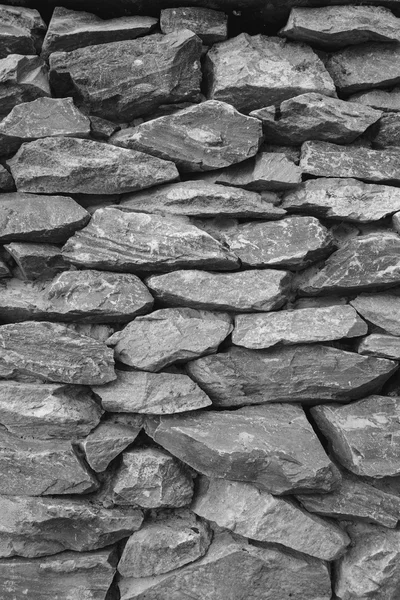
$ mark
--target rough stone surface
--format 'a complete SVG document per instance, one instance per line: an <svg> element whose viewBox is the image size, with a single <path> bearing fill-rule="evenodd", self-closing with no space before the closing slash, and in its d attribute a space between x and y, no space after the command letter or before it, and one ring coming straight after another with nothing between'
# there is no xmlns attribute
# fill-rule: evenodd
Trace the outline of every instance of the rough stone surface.
<svg viewBox="0 0 400 600"><path fill-rule="evenodd" d="M15 185L14 180L12 176L8 170L2 165L0 165L0 191L3 192L10 192L15 190Z"/></svg>
<svg viewBox="0 0 400 600"><path fill-rule="evenodd" d="M129 121L137 117L154 112L160 105L188 101L199 102L201 77L200 58L202 45L200 39L192 32L185 30L165 35L158 34L138 39L91 46L67 52L55 52L50 57L50 80L57 96L73 96L90 114L115 121Z"/></svg>
<svg viewBox="0 0 400 600"><path fill-rule="evenodd" d="M64 259L61 253L61 248L55 245L42 243L12 242L4 246L5 250L10 254L18 266L18 275L21 279L33 281L39 279L51 279L61 272L69 269L69 266Z"/></svg>
<svg viewBox="0 0 400 600"><path fill-rule="evenodd" d="M165 9L161 11L160 20L161 31L166 34L184 29L188 29L194 32L202 41L206 45L212 45L219 42L225 41L227 37L227 15L221 12L200 7L186 7L180 8Z"/></svg>
<svg viewBox="0 0 400 600"><path fill-rule="evenodd" d="M387 476L393 477L400 474L399 447L397 441L400 435L400 397L371 396L365 399L343 406L334 405L317 406L311 409L312 414L319 428L330 442L333 451L340 463L355 474L369 477L380 478Z"/></svg>
<svg viewBox="0 0 400 600"><path fill-rule="evenodd" d="M260 407L247 407L234 411L204 411L190 414L148 418L146 425L146 432L158 443L199 472L209 476L252 483L261 489L276 494L283 494L314 490L325 492L329 491L338 485L340 477L337 471L324 452L301 407L294 405L273 405Z"/></svg>
<svg viewBox="0 0 400 600"><path fill-rule="evenodd" d="M242 112L246 113L306 92L316 92L329 96L336 96L335 88L332 80L318 56L307 45L288 43L278 38L260 35L250 36L245 32L238 36L215 46L207 53L205 66L208 86L208 98L229 102Z"/></svg>
<svg viewBox="0 0 400 600"><path fill-rule="evenodd" d="M0 278L8 277L10 276L10 272L8 267L6 263L1 259L0 260Z"/></svg>
<svg viewBox="0 0 400 600"><path fill-rule="evenodd" d="M143 153L100 143L96 141L59 136L61 137L48 137L24 144L13 158L7 161L18 190L24 192L43 193L48 194L59 193L111 194L134 191L178 179L178 172L174 164Z"/></svg>
<svg viewBox="0 0 400 600"><path fill-rule="evenodd" d="M351 95L348 99L349 102L355 102L359 104L363 104L384 111L400 112L400 88L395 86L391 91L381 90L376 89L371 91L361 92Z"/></svg>
<svg viewBox="0 0 400 600"><path fill-rule="evenodd" d="M43 44L41 54L42 58L47 59L51 53L60 51L69 52L78 48L118 41L134 39L148 33L156 26L157 22L155 18L139 16L131 17L123 17L114 19L104 20L93 14L81 11L73 11L58 5L53 12Z"/></svg>
<svg viewBox="0 0 400 600"><path fill-rule="evenodd" d="M238 259L217 241L205 232L190 224L187 219L171 216L150 215L143 213L125 213L115 208L97 209L88 227L87 226L81 233L70 238L64 247L63 254L71 262L80 266L115 271L139 272L144 271L165 271L182 268L207 268L219 270L230 270L238 267Z"/></svg>
<svg viewBox="0 0 400 600"><path fill-rule="evenodd" d="M30 558L54 554L67 550L84 552L104 547L116 542L140 528L143 520L142 512L138 509L113 507L111 510L92 500L66 498L0 496L0 557L22 556Z"/></svg>
<svg viewBox="0 0 400 600"><path fill-rule="evenodd" d="M357 314L353 307L337 305L329 307L313 308L306 308L294 310L286 310L260 315L240 315L235 317L235 326L232 338L233 344L254 349L261 349L283 344L297 344L329 341L337 339L357 337L368 333L368 326Z"/></svg>
<svg viewBox="0 0 400 600"><path fill-rule="evenodd" d="M393 146L398 148L400 145L400 116L396 113L388 113L383 115L379 121L372 127L370 135L372 140L373 145L375 148L382 149Z"/></svg>
<svg viewBox="0 0 400 600"><path fill-rule="evenodd" d="M193 512L223 528L245 537L258 541L278 544L323 560L335 560L343 554L350 540L340 528L322 519L316 518L298 507L291 501L276 497L247 483L201 477L199 489L191 508ZM324 495L329 497L333 492Z"/></svg>
<svg viewBox="0 0 400 600"><path fill-rule="evenodd" d="M52 323L45 323L33 321L0 326L0 378L12 379L16 377L32 377L45 381L88 385L106 383L115 379L112 351L102 343L88 336L75 333L63 325Z"/></svg>
<svg viewBox="0 0 400 600"><path fill-rule="evenodd" d="M172 373L155 373L132 371L122 371L116 370L117 379L109 384L92 387L93 391L100 397L102 406L106 411L117 412L157 414L170 414L195 410L209 406L211 402L205 393L186 374Z"/></svg>
<svg viewBox="0 0 400 600"><path fill-rule="evenodd" d="M43 60L36 56L30 55L11 54L0 60L0 118L4 118L16 105L24 102L28 102L44 96L51 96L48 78L47 68Z"/></svg>
<svg viewBox="0 0 400 600"><path fill-rule="evenodd" d="M41 37L46 30L46 26L37 10L21 7L17 7L1 5L0 8L0 59L5 58L8 54L34 55L40 43Z"/></svg>
<svg viewBox="0 0 400 600"><path fill-rule="evenodd" d="M234 347L225 352L195 360L186 366L190 375L210 397L215 405L228 407L273 402L300 402L311 404L330 401L343 402L353 399L357 399L377 390L397 370L397 363L393 361L365 356L335 348L316 344L314 345L301 345L258 351Z"/></svg>
<svg viewBox="0 0 400 600"><path fill-rule="evenodd" d="M400 296L392 293L382 293L378 294L361 294L349 302L362 317L392 335L396 336L400 336Z"/></svg>
<svg viewBox="0 0 400 600"><path fill-rule="evenodd" d="M233 329L231 318L225 313L203 311L189 308L172 308L158 310L146 316L138 317L130 323L120 332L114 334L107 343L114 347L115 356L117 360L135 368L150 371L158 371L162 368L175 363L185 362L193 358L216 352L218 347Z"/></svg>
<svg viewBox="0 0 400 600"><path fill-rule="evenodd" d="M400 338L385 334L377 333L373 333L363 338L362 338L357 346L357 351L363 355L376 356L396 360L400 360Z"/></svg>
<svg viewBox="0 0 400 600"><path fill-rule="evenodd" d="M207 525L188 510L182 509L173 511L161 512L148 520L140 530L133 533L127 542L117 568L122 577L149 577L171 571L200 558L206 553L211 542L211 532Z"/></svg>
<svg viewBox="0 0 400 600"><path fill-rule="evenodd" d="M189 473L181 463L172 456L157 448L137 448L123 453L122 464L113 481L113 500L116 505L140 506L144 508L178 508L188 505L191 501L193 494L193 482Z"/></svg>

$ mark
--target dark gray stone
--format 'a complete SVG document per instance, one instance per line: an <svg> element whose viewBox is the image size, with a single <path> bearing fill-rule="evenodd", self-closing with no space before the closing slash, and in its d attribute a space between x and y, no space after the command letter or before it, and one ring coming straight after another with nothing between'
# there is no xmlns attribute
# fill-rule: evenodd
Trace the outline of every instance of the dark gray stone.
<svg viewBox="0 0 400 600"><path fill-rule="evenodd" d="M69 269L69 265L62 256L60 247L52 244L40 243L13 242L4 246L5 250L10 254L18 266L18 276L23 279L33 281L39 279L50 279L61 272Z"/></svg>
<svg viewBox="0 0 400 600"><path fill-rule="evenodd" d="M4 118L16 105L25 102L29 102L38 98L51 95L48 78L48 72L44 61L37 56L31 55L10 54L6 58L0 59L0 71L2 75L0 86L0 119Z"/></svg>
<svg viewBox="0 0 400 600"><path fill-rule="evenodd" d="M41 40L46 30L46 26L38 11L30 8L10 6L0 5L0 60L10 54L29 55L36 54L41 42Z"/></svg>
<svg viewBox="0 0 400 600"><path fill-rule="evenodd" d="M160 26L163 33L167 34L184 29L188 29L194 32L202 41L206 45L210 46L219 42L225 41L228 35L227 28L227 15L221 12L200 7L186 7L182 8L168 8L161 11L160 20Z"/></svg>

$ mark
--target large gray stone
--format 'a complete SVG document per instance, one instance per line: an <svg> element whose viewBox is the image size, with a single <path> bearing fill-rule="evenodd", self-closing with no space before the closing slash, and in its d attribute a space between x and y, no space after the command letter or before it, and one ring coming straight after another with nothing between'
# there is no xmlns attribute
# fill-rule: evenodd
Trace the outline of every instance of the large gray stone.
<svg viewBox="0 0 400 600"><path fill-rule="evenodd" d="M197 413L147 418L146 431L156 442L198 471L208 476L252 483L261 489L276 494L285 494L315 491L327 492L335 488L340 480L340 475L325 453L301 407L294 405L281 405L277 404L263 407L247 407L234 411L204 411Z"/></svg>
<svg viewBox="0 0 400 600"><path fill-rule="evenodd" d="M137 117L154 112L160 105L187 101L200 101L200 85L202 74L200 65L201 41L192 31L184 30L166 35L157 34L134 40L122 41L85 47L68 52L55 52L50 57L50 81L57 96L71 96L91 114L115 121L130 121Z"/></svg>
<svg viewBox="0 0 400 600"><path fill-rule="evenodd" d="M188 29L194 32L202 41L206 45L210 46L216 43L227 40L227 15L221 12L201 7L185 7L183 8L168 8L161 11L160 20L160 27L162 32L166 34L184 29Z"/></svg>
<svg viewBox="0 0 400 600"><path fill-rule="evenodd" d="M257 351L233 347L226 352L198 359L189 363L186 368L190 375L210 397L215 405L228 407L273 402L300 402L308 404L331 401L344 402L362 397L379 389L383 384L396 370L398 365L394 361L364 356L324 345L294 345L296 346Z"/></svg>
<svg viewBox="0 0 400 600"><path fill-rule="evenodd" d="M391 293L382 293L378 294L361 294L349 302L362 317L379 327L388 333L395 336L400 336L400 295Z"/></svg>
<svg viewBox="0 0 400 600"><path fill-rule="evenodd" d="M240 111L245 113L306 92L316 92L335 97L336 93L333 82L322 62L309 46L287 42L280 39L261 35L251 36L244 32L238 36L215 46L207 53L205 65L209 98L229 102Z"/></svg>
<svg viewBox="0 0 400 600"><path fill-rule="evenodd" d="M1 76L0 87L0 119L4 118L16 105L25 102L29 102L38 98L51 95L48 78L47 68L43 60L34 55L9 54L6 58L0 59L0 72Z"/></svg>
<svg viewBox="0 0 400 600"><path fill-rule="evenodd" d="M396 360L400 360L400 338L391 335L379 333L373 333L361 339L357 345L357 351L363 355L374 356Z"/></svg>
<svg viewBox="0 0 400 600"><path fill-rule="evenodd" d="M41 43L41 39L46 31L46 26L37 10L23 7L6 6L2 4L0 7L0 60L10 54L29 55L35 55Z"/></svg>
<svg viewBox="0 0 400 600"><path fill-rule="evenodd" d="M61 247L52 244L21 242L12 242L4 246L5 249L13 259L17 265L18 269L18 277L23 280L33 281L38 279L45 280L51 279L61 272L69 269L70 265L66 262L61 253Z"/></svg>
<svg viewBox="0 0 400 600"><path fill-rule="evenodd" d="M350 96L348 99L349 102L355 102L358 104L363 104L384 111L400 112L400 88L395 86L391 91L375 89L370 91L360 92Z"/></svg>

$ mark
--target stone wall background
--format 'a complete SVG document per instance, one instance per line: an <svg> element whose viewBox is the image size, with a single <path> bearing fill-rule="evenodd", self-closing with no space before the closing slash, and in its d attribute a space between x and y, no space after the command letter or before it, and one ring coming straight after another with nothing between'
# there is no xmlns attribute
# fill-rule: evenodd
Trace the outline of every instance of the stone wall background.
<svg viewBox="0 0 400 600"><path fill-rule="evenodd" d="M0 6L0 553L0 600L398 600L400 593L400 377L400 0L356 3L204 0L180 3L133 0L64 2L62 7L52 0L44 3L18 1Z"/></svg>

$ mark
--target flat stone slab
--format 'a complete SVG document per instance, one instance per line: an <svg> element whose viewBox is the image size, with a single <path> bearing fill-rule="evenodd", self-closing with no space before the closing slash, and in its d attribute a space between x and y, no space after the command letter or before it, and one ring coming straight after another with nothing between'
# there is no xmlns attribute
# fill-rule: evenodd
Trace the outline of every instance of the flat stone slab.
<svg viewBox="0 0 400 600"><path fill-rule="evenodd" d="M134 191L175 180L179 177L177 169L173 163L143 153L89 140L61 136L59 137L48 137L24 144L13 158L7 161L19 191L50 194L54 193L117 194Z"/></svg>
<svg viewBox="0 0 400 600"><path fill-rule="evenodd" d="M114 353L117 360L134 368L153 372L175 363L181 363L206 354L215 353L222 342L229 335L233 328L230 316L225 313L204 311L188 308L170 308L155 311L149 315L136 318L121 331L116 333L108 339L107 344L114 347Z"/></svg>
<svg viewBox="0 0 400 600"><path fill-rule="evenodd" d="M191 31L183 30L166 35L157 34L136 39L89 46L68 52L55 52L50 57L50 80L56 96L71 96L90 114L114 121L131 121L136 117L153 113L163 103L200 102L200 84L202 76L200 61L202 46L201 40Z"/></svg>
<svg viewBox="0 0 400 600"><path fill-rule="evenodd" d="M228 102L240 111L246 113L306 92L316 92L329 96L336 97L336 91L332 79L319 58L310 47L303 44L290 43L278 38L259 35L251 36L243 33L213 47L206 56L205 69L209 98Z"/></svg>
<svg viewBox="0 0 400 600"><path fill-rule="evenodd" d="M169 8L161 10L160 21L160 27L162 32L166 34L184 29L188 29L192 31L202 40L203 44L210 46L219 42L225 41L228 35L227 30L227 16L225 13L201 7L186 7L182 8Z"/></svg>
<svg viewBox="0 0 400 600"><path fill-rule="evenodd" d="M396 360L400 360L400 338L391 335L378 333L373 333L361 339L357 345L357 350L361 355L376 356Z"/></svg>
<svg viewBox="0 0 400 600"><path fill-rule="evenodd" d="M359 401L343 406L334 405L317 406L312 408L311 412L318 426L331 445L334 454L343 466L357 475L377 478L398 476L400 472L400 453L397 441L400 435L400 398L374 395Z"/></svg>
<svg viewBox="0 0 400 600"><path fill-rule="evenodd" d="M250 116L260 119L263 125L263 131L269 143L286 144L290 146L299 145L308 140L319 140L343 144L349 143L353 141L381 117L382 112L363 105L355 104L316 93L307 93L282 101L281 103L265 107L251 112Z"/></svg>
<svg viewBox="0 0 400 600"><path fill-rule="evenodd" d="M339 482L337 471L324 452L301 407L294 405L272 405L260 407L247 407L234 411L203 411L198 413L148 418L145 427L148 434L159 444L199 472L208 476L252 483L261 489L277 495L314 490L325 492L335 488Z"/></svg>
<svg viewBox="0 0 400 600"><path fill-rule="evenodd" d="M307 404L315 404L328 401L345 402L362 397L379 389L383 384L397 369L397 362L379 358L369 357L327 346L314 344L312 345L298 345L258 351L235 347L230 348L227 352L201 358L189 363L186 367L189 374L211 398L216 406L227 407L276 402L301 402Z"/></svg>
<svg viewBox="0 0 400 600"><path fill-rule="evenodd" d="M2 78L0 85L0 119L4 118L18 104L32 101L38 98L46 96L51 96L48 77L48 71L46 65L42 59L35 55L30 55L10 54L6 58L0 59L0 71Z"/></svg>
<svg viewBox="0 0 400 600"><path fill-rule="evenodd" d="M172 216L150 215L143 213L126 213L114 208L98 209L94 214L89 225L78 235L71 237L63 249L63 254L67 260L82 267L127 272L166 271L183 268L206 268L218 270L229 270L237 268L239 264L237 257L228 251L222 244L205 232L190 224L187 219Z"/></svg>
<svg viewBox="0 0 400 600"><path fill-rule="evenodd" d="M146 285L157 300L167 306L187 306L193 308L213 310L222 310L238 312L253 312L274 310L281 307L289 297L291 282L291 273L275 269L255 270L257 269L231 273L218 273L196 270L183 270L161 275L154 275L145 280Z"/></svg>
<svg viewBox="0 0 400 600"><path fill-rule="evenodd" d="M400 112L400 88L395 86L391 91L376 89L369 91L361 92L351 95L348 99L349 102L355 102L359 104L363 104L384 111Z"/></svg>
<svg viewBox="0 0 400 600"><path fill-rule="evenodd" d="M369 294L364 293L349 302L363 318L384 330L388 333L395 336L400 336L400 295L389 293Z"/></svg>
<svg viewBox="0 0 400 600"><path fill-rule="evenodd" d="M144 518L141 509L115 507L111 509L103 507L99 501L88 500L83 497L79 498L0 496L0 557L21 556L31 558L55 554L68 550L84 552L101 548L115 543L139 529Z"/></svg>
<svg viewBox="0 0 400 600"><path fill-rule="evenodd" d="M328 341L337 339L357 337L368 333L368 326L351 306L339 305L328 307L295 309L297 310L283 310L266 314L250 315L241 315L235 316L234 330L232 336L232 343L246 348L257 349L269 348L277 345L310 343Z"/></svg>
<svg viewBox="0 0 400 600"><path fill-rule="evenodd" d="M9 6L1 5L0 10L0 59L6 58L8 54L31 55L35 55L46 30L46 25L37 10L32 9L21 6Z"/></svg>
<svg viewBox="0 0 400 600"><path fill-rule="evenodd" d="M109 384L98 386L92 386L92 390L100 397L103 408L107 411L122 413L163 414L171 414L201 409L211 405L211 401L205 393L185 374L171 373L154 373L135 371L122 371L116 370L117 379Z"/></svg>
<svg viewBox="0 0 400 600"><path fill-rule="evenodd" d="M70 265L65 261L61 253L61 248L57 245L42 243L16 242L12 242L4 245L4 249L6 250L16 263L18 267L18 277L23 280L34 281L38 279L44 280L51 279L61 272L69 269Z"/></svg>
<svg viewBox="0 0 400 600"><path fill-rule="evenodd" d="M157 19L143 16L125 17L104 20L93 14L87 12L70 10L60 6L56 6L51 17L41 51L42 58L47 59L51 53L60 51L69 52L78 48L132 39L148 34L157 24Z"/></svg>
<svg viewBox="0 0 400 600"><path fill-rule="evenodd" d="M0 378L10 379L27 376L50 382L79 384L86 385L106 383L115 379L113 355L112 351L102 343L90 337L76 333L61 324L31 321L0 326Z"/></svg>

